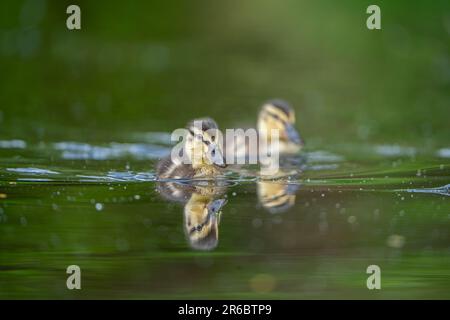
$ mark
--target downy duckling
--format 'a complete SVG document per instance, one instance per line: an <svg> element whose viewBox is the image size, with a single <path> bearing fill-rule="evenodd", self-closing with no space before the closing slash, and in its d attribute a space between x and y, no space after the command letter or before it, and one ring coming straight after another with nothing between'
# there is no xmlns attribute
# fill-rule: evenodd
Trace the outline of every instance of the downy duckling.
<svg viewBox="0 0 450 320"><path fill-rule="evenodd" d="M263 104L259 113L257 126L260 139L264 139L269 145L271 142L271 130L275 129L279 131L279 154L294 154L299 152L303 146L304 142L295 128L295 113L293 109L286 101L279 99L274 99Z"/></svg>
<svg viewBox="0 0 450 320"><path fill-rule="evenodd" d="M163 179L181 179L202 177L209 178L215 177L221 173L221 169L226 166L219 138L221 135L216 122L210 118L202 118L191 121L186 127L187 133L183 140L184 144L179 153L179 157L176 159L170 155L159 162L156 169L158 178Z"/></svg>
<svg viewBox="0 0 450 320"><path fill-rule="evenodd" d="M303 148L304 143L295 127L295 113L292 107L285 101L279 99L275 99L266 102L262 106L258 116L257 127L257 132L258 144L257 148L249 145L249 141L242 135L235 137L235 140L230 141L226 141L227 158L231 154L237 159L246 159L245 164L252 158L256 158L261 159L262 154L268 154L266 150L273 151L278 144L277 152L280 156L297 154ZM277 145L273 143L271 135L273 130L278 130L279 140Z"/></svg>

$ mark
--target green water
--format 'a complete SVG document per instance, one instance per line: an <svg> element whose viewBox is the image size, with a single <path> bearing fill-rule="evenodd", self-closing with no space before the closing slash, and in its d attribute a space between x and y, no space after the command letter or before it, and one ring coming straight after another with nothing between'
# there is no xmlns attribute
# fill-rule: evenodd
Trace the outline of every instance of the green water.
<svg viewBox="0 0 450 320"><path fill-rule="evenodd" d="M68 31L65 27L67 1L2 1L0 9L0 298L125 298L362 298L367 299L450 298L450 152L448 119L450 115L450 7L447 1L381 2L384 29L372 32L365 29L366 4L359 1L330 2L228 1L219 4L201 0L183 4L80 2L83 14L82 31ZM170 151L170 132L193 118L207 115L216 119L221 128L254 126L260 103L275 96L289 100L296 110L298 127L306 141L301 163L284 168L289 175L272 181L262 181L255 168L229 168L219 197L228 199L220 216L218 243L211 251L193 249L184 231L184 203L169 201L158 192L162 185L154 177L156 161ZM262 202L258 190L265 188L289 193L289 204L275 211ZM82 271L81 290L66 289L66 267L78 264ZM367 266L378 265L381 269L381 290L367 290Z"/></svg>

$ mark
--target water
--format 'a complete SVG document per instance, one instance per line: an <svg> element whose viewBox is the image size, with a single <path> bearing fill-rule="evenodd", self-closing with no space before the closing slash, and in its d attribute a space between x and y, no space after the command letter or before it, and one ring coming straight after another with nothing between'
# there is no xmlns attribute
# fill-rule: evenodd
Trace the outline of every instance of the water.
<svg viewBox="0 0 450 320"><path fill-rule="evenodd" d="M254 167L232 169L218 182L202 181L158 182L153 171L158 157L168 153L171 146L161 133L147 133L145 143L117 142L94 145L87 143L61 142L33 144L25 141L1 141L0 155L2 160L0 221L2 257L0 279L3 288L1 298L225 298L229 297L248 298L441 298L448 295L450 282L449 247L450 206L448 201L450 166L447 159L434 152L429 155L410 152L399 154L399 147L365 146L368 161L355 161L350 153L337 153L325 150L305 150L304 157L308 159L300 167L289 166L286 176L269 180L261 178ZM185 201L160 194L167 182L176 190L184 190L188 201L193 193L216 199L226 199L227 203L222 207L218 227L218 240L207 251L192 245L185 229ZM73 293L65 288L65 270L71 263L82 267L82 291ZM382 291L377 294L366 289L366 267L372 264L380 265L382 272ZM52 158L51 165L38 159L44 154ZM394 160L385 156L385 150L395 150Z"/></svg>
<svg viewBox="0 0 450 320"><path fill-rule="evenodd" d="M0 5L0 298L369 298L450 298L450 216L449 193L450 175L449 114L450 96L450 6L448 1L381 1L383 30L369 31L366 27L366 7L358 1L281 1L259 0L214 2L201 0L187 3L136 1L133 5L98 1L81 3L82 30L70 31L66 29L66 4L55 1L35 0L13 1L5 0ZM170 151L170 133L195 118L209 116L215 119L221 129L254 127L261 103L276 97L291 102L296 113L296 126L307 143L301 159L290 159L283 165L283 174L275 179L262 179L256 166L229 168L221 181L156 181L155 162ZM188 234L203 219L195 214L203 205L214 212L202 230L211 230L200 243ZM67 267L74 264L82 269L82 290L66 289ZM377 265L381 267L382 290L367 290L367 266Z"/></svg>

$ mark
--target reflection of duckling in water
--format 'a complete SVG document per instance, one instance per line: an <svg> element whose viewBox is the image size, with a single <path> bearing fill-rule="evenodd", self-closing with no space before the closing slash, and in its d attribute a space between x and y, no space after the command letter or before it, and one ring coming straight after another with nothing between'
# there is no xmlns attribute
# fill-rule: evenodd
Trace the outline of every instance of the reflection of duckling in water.
<svg viewBox="0 0 450 320"><path fill-rule="evenodd" d="M212 250L218 245L218 225L220 221L220 216L221 210L226 203L225 199L220 197L226 192L226 186L217 182L204 184L200 185L196 184L187 184L176 182L158 182L158 192L166 199L173 202L180 202L184 204L184 230L190 245L192 248L202 250Z"/></svg>
<svg viewBox="0 0 450 320"><path fill-rule="evenodd" d="M211 197L194 193L184 207L184 225L186 234L191 246L195 249L208 250L214 249L218 243L218 225L220 221L220 213L222 208L226 203L225 199L214 199Z"/></svg>
<svg viewBox="0 0 450 320"><path fill-rule="evenodd" d="M284 212L290 208L295 204L296 196L296 192L299 187L298 185L288 184L281 182L257 181L257 191L258 199L260 203L265 209L271 213L279 213Z"/></svg>
<svg viewBox="0 0 450 320"><path fill-rule="evenodd" d="M217 125L215 121L209 118L204 118L191 121L187 126L188 133L185 139L182 152L186 153L189 163L184 163L181 161L175 161L171 155L161 160L157 166L157 174L158 178L167 179L191 178L202 177L214 177L220 174L220 169L226 166L221 147L217 137L220 133ZM180 153L180 157L184 156Z"/></svg>

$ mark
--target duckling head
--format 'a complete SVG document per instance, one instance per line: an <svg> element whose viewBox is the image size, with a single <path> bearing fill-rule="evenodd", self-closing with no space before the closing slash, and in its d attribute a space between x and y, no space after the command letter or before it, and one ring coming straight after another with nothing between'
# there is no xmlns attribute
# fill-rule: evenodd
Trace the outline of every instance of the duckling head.
<svg viewBox="0 0 450 320"><path fill-rule="evenodd" d="M185 143L185 149L194 169L204 175L213 174L218 172L220 168L226 167L222 146L222 135L215 121L210 118L200 118L192 121L187 125L188 133Z"/></svg>
<svg viewBox="0 0 450 320"><path fill-rule="evenodd" d="M216 199L199 194L194 193L191 198L186 204L184 210L184 222L185 232L192 248L200 250L212 250L218 245L218 233L219 215L222 208L226 203L226 199Z"/></svg>
<svg viewBox="0 0 450 320"><path fill-rule="evenodd" d="M270 134L273 129L278 130L280 142L281 151L290 152L294 153L300 150L304 143L295 127L295 113L292 107L287 102L277 99L266 102L261 108L258 119L258 131L263 134L265 138L269 143L271 139Z"/></svg>

